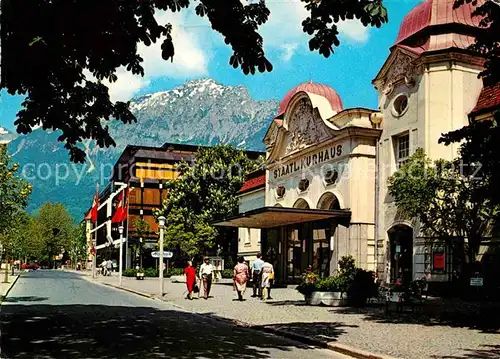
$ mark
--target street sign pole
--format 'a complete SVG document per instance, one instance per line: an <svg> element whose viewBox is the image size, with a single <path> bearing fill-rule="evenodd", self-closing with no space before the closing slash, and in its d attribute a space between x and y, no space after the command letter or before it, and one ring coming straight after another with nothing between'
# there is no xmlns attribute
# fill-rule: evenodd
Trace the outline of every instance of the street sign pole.
<svg viewBox="0 0 500 359"><path fill-rule="evenodd" d="M159 270L160 292L160 298L163 298L164 289L163 270L163 266L164 260L163 256L164 248L164 228L166 219L163 215L158 218L160 230L159 259Z"/></svg>

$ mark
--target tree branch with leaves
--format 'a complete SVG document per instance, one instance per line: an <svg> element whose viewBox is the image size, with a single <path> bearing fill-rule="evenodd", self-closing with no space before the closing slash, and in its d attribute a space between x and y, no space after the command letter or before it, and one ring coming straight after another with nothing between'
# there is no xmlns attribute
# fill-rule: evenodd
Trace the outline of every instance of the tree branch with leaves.
<svg viewBox="0 0 500 359"><path fill-rule="evenodd" d="M172 35L173 24L159 24L156 15L158 11L180 12L194 6L198 16L207 18L213 30L221 34L225 43L233 49L228 63L233 67L241 69L245 74L272 71L273 67L264 52L264 41L259 32L259 27L268 20L270 12L263 0L246 4L238 0L201 0L193 2L186 0L108 0L91 1L86 0L2 0L2 67L0 87L10 94L24 95L25 99L15 121L19 133L30 133L33 127L41 124L44 130L60 130L59 141L64 142L72 161L84 162L86 152L78 146L82 140L92 139L101 147L115 146L115 142L109 132L108 121L115 119L126 124L137 120L129 108L130 102L111 102L108 88L103 82L115 83L118 79L117 70L121 68L137 76L144 76L143 59L138 50L138 45L148 46L161 40L161 56L166 61L173 61L175 52ZM302 22L302 30L310 35L309 48L327 58L340 43L338 36L338 23L346 19L356 19L366 26L379 26L388 20L386 11L381 1L363 0L345 0L341 2L304 0L304 5L310 15Z"/></svg>
<svg viewBox="0 0 500 359"><path fill-rule="evenodd" d="M397 208L410 218L415 218L419 220L422 233L426 236L448 240L455 237L461 237L467 240L469 261L475 261L482 240L490 231L493 224L499 219L500 207L492 203L485 194L485 184L484 179L474 176L475 168L470 164L465 164L459 159L452 161L438 160L432 161L427 157L422 149L417 149L408 162L390 177L388 186L389 194L393 197Z"/></svg>

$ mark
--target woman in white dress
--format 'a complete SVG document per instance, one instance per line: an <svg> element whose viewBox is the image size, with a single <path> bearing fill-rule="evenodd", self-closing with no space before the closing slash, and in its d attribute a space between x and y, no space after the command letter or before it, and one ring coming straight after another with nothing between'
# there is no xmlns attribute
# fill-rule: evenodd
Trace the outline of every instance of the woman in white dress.
<svg viewBox="0 0 500 359"><path fill-rule="evenodd" d="M262 300L271 299L269 296L269 292L271 285L271 280L274 280L274 268L272 264L266 261L265 261L262 267L262 287L263 289Z"/></svg>

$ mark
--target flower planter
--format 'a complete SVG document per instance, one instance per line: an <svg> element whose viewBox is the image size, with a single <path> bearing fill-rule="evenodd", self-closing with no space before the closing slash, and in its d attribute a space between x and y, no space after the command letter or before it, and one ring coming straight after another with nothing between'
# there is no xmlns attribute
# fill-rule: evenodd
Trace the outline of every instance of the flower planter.
<svg viewBox="0 0 500 359"><path fill-rule="evenodd" d="M304 295L305 300L308 305L321 305L338 307L343 306L347 306L349 301L345 298L343 298L342 292L322 292L316 291L308 295Z"/></svg>
<svg viewBox="0 0 500 359"><path fill-rule="evenodd" d="M402 296L403 292L391 292L393 293L389 293L387 299L390 302L396 303L400 302L400 297Z"/></svg>

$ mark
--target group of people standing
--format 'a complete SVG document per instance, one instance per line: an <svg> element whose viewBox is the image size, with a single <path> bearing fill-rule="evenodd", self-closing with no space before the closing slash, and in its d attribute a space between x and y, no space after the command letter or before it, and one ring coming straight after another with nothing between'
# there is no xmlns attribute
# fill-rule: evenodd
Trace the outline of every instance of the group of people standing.
<svg viewBox="0 0 500 359"><path fill-rule="evenodd" d="M274 268L272 264L263 260L260 252L252 265L252 271L253 293L252 297L258 297L264 300L271 299L271 289L274 279ZM203 283L204 295L204 299L208 299L211 287L214 268L208 257L204 257L204 263L201 265L198 277L196 274L196 270L193 266L190 260L184 271L188 293L186 298L192 300L194 292L200 291L196 284L197 278ZM234 284L234 288L237 293L239 301L243 301L243 296L246 290L247 284L250 278L250 270L245 261L244 257L240 256L237 263L234 268L234 273L233 278Z"/></svg>

